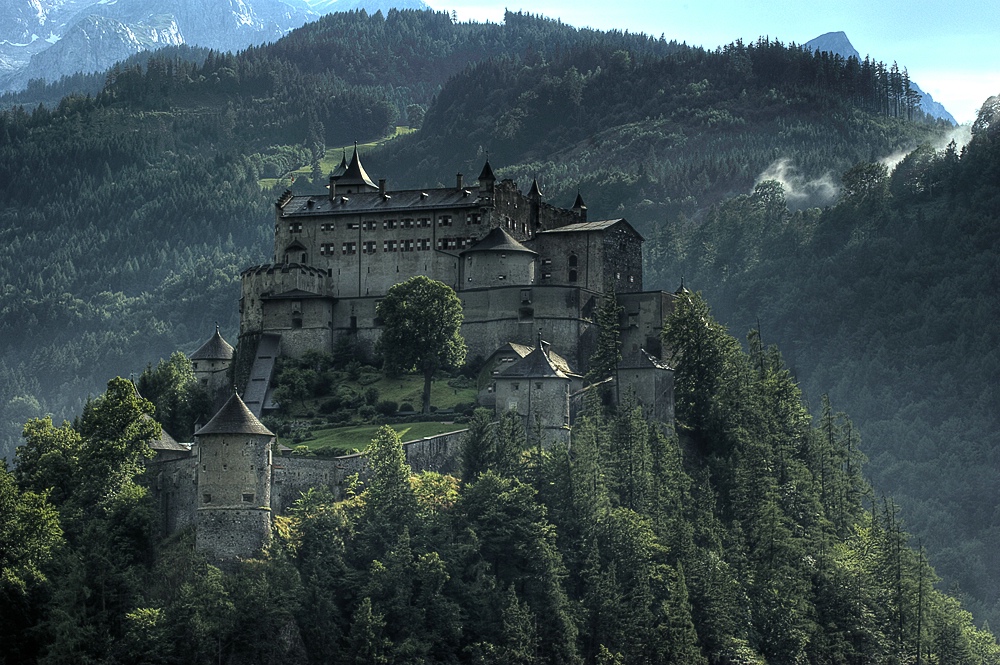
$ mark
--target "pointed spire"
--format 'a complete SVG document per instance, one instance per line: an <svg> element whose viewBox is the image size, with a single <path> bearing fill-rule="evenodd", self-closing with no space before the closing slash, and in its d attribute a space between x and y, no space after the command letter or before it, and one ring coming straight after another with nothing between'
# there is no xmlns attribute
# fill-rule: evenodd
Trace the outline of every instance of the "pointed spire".
<svg viewBox="0 0 1000 665"><path fill-rule="evenodd" d="M537 182L537 179L533 178L530 190L528 196L533 199L540 200L542 195L540 188Z"/></svg>
<svg viewBox="0 0 1000 665"><path fill-rule="evenodd" d="M232 360L234 350L232 346L227 343L221 335L219 326L217 323L214 335L190 356L189 360Z"/></svg>
<svg viewBox="0 0 1000 665"><path fill-rule="evenodd" d="M338 187L351 187L349 186L367 187L373 190L377 190L377 187L367 174L361 162L356 142L355 149L351 160L345 172L337 181Z"/></svg>
<svg viewBox="0 0 1000 665"><path fill-rule="evenodd" d="M496 178L493 171L488 157L481 172L479 176L479 180L482 185L486 181L495 182Z"/></svg>
<svg viewBox="0 0 1000 665"><path fill-rule="evenodd" d="M271 436L275 435L255 417L234 389L234 393L226 403L213 417L206 425L195 432L196 437L213 434L255 434Z"/></svg>
<svg viewBox="0 0 1000 665"><path fill-rule="evenodd" d="M577 196L574 204L572 209L581 209L581 208L585 209L586 205L579 190L578 191Z"/></svg>

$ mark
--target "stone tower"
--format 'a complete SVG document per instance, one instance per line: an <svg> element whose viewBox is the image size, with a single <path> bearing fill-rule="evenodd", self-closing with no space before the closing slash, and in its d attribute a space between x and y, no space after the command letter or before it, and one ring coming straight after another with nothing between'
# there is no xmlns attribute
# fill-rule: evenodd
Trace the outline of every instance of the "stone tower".
<svg viewBox="0 0 1000 665"><path fill-rule="evenodd" d="M549 356L546 345L539 336L536 348L526 356L498 374L496 380L496 408L498 413L504 410L513 410L521 417L529 436L536 432L543 447L557 442L568 443L570 432L570 377L558 368Z"/></svg>
<svg viewBox="0 0 1000 665"><path fill-rule="evenodd" d="M213 336L191 355L190 359L195 376L199 383L209 394L213 399L216 407L225 399L225 395L231 390L228 373L233 358L234 348L223 339L217 325Z"/></svg>
<svg viewBox="0 0 1000 665"><path fill-rule="evenodd" d="M235 393L207 424L195 433L197 445L197 492L196 548L218 561L257 556L269 542L271 529L271 452L274 436L251 412Z"/></svg>

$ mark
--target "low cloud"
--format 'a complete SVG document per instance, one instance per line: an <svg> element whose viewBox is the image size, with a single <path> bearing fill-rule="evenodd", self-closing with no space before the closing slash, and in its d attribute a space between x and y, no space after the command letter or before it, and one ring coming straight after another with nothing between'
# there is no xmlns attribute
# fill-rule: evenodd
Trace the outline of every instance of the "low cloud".
<svg viewBox="0 0 1000 665"><path fill-rule="evenodd" d="M815 179L808 179L799 171L790 158L780 158L766 168L758 177L755 184L768 180L778 181L783 187L787 204L790 209L795 210L813 207L821 207L833 203L839 195L840 189L839 185L829 173Z"/></svg>
<svg viewBox="0 0 1000 665"><path fill-rule="evenodd" d="M940 138L930 144L935 151L940 152L944 150L953 140L956 145L956 150L960 153L962 149L971 139L971 126L967 124L955 126ZM891 172L913 149L895 152L878 160L880 163L885 164Z"/></svg>

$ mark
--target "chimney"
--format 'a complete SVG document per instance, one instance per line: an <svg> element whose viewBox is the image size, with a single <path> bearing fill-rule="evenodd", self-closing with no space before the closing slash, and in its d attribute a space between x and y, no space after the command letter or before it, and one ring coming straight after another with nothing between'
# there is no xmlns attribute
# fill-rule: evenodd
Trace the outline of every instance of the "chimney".
<svg viewBox="0 0 1000 665"><path fill-rule="evenodd" d="M462 190L464 185L463 178L463 174L459 172L456 175L456 189Z"/></svg>
<svg viewBox="0 0 1000 665"><path fill-rule="evenodd" d="M380 178L378 184L378 190L380 195L384 196L386 192L386 178Z"/></svg>

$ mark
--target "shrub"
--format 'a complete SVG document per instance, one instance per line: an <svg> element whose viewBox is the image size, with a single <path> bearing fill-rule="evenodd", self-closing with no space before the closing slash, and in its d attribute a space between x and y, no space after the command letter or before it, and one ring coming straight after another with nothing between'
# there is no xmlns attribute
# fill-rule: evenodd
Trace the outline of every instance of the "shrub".
<svg viewBox="0 0 1000 665"><path fill-rule="evenodd" d="M386 416L391 416L397 413L399 409L399 404L392 400L380 400L375 407L377 412Z"/></svg>
<svg viewBox="0 0 1000 665"><path fill-rule="evenodd" d="M415 411L413 404L408 402L404 402L399 405L398 411L401 413L411 413Z"/></svg>

